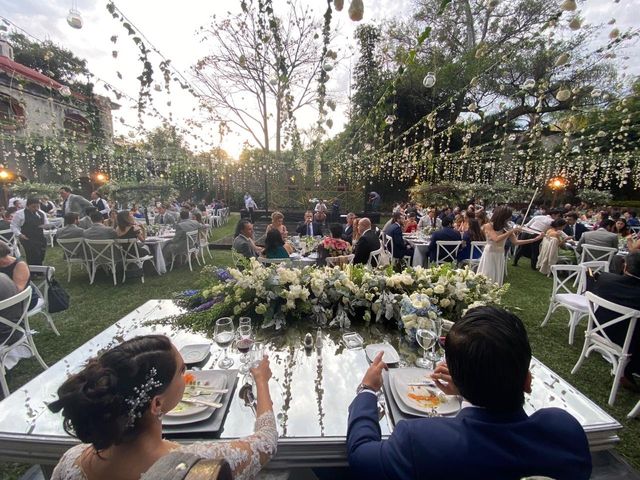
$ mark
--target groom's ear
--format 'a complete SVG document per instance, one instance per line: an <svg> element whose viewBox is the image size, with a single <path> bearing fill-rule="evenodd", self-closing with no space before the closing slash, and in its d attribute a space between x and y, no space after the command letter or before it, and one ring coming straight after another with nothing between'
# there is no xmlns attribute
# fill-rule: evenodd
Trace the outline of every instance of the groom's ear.
<svg viewBox="0 0 640 480"><path fill-rule="evenodd" d="M528 369L527 374L525 380L524 386L523 388L524 392L530 394L532 391L532 387L531 389L532 383L532 375L530 371Z"/></svg>

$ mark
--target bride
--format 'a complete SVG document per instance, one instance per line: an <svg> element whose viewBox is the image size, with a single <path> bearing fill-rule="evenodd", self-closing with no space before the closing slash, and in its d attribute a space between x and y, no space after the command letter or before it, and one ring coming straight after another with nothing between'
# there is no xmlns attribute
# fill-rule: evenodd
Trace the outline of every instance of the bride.
<svg viewBox="0 0 640 480"><path fill-rule="evenodd" d="M521 230L517 227L513 229L508 229L508 223L511 219L512 215L512 211L509 207L500 206L495 209L491 217L491 221L482 226L482 230L486 238L487 242L480 260L477 271L478 274L483 274L494 282L501 286L504 280L505 260L505 244L508 238L515 245L522 245L536 242L544 236L544 232L539 236L532 239L524 240L517 239L516 234Z"/></svg>

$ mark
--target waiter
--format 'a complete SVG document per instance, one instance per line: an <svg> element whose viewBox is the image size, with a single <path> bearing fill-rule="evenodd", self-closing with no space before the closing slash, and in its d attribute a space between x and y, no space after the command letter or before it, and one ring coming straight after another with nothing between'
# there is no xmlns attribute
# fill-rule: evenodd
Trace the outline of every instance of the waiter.
<svg viewBox="0 0 640 480"><path fill-rule="evenodd" d="M15 213L11 224L11 228L15 235L19 237L21 243L24 249L28 265L42 265L45 257L46 247L46 240L44 236L43 229L48 223L47 216L40 208L40 200L37 198L29 198L26 203L26 208Z"/></svg>
<svg viewBox="0 0 640 480"><path fill-rule="evenodd" d="M103 219L109 219L110 208L105 200L101 196L99 192L95 191L91 193L91 204L103 215Z"/></svg>

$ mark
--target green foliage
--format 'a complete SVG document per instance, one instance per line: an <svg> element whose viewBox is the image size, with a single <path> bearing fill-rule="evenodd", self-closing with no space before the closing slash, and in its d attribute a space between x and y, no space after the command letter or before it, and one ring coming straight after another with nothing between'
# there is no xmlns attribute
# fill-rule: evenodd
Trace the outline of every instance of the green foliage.
<svg viewBox="0 0 640 480"><path fill-rule="evenodd" d="M11 186L10 190L13 195L25 198L32 197L38 197L47 196L51 198L57 198L61 185L55 184L49 184L25 181L26 182L17 183Z"/></svg>
<svg viewBox="0 0 640 480"><path fill-rule="evenodd" d="M178 192L171 183L163 180L147 180L140 182L126 182L120 183L110 182L99 188L100 193L114 200L124 204L150 205L157 201L164 202L174 201L178 197Z"/></svg>
<svg viewBox="0 0 640 480"><path fill-rule="evenodd" d="M500 204L517 204L529 202L534 193L534 189L497 182L493 184L454 182L443 182L436 184L431 184L424 182L409 189L410 195L412 199L425 205L447 206L466 205L471 198L488 206Z"/></svg>
<svg viewBox="0 0 640 480"><path fill-rule="evenodd" d="M608 204L613 198L611 193L603 191L591 189L583 189L577 193L577 197L582 201L590 205L595 206L603 206Z"/></svg>

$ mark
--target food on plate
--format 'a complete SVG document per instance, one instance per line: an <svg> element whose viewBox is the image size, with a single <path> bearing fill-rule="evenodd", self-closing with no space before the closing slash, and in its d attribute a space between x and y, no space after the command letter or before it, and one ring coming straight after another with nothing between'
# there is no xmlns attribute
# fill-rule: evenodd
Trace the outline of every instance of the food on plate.
<svg viewBox="0 0 640 480"><path fill-rule="evenodd" d="M420 387L409 387L409 391L407 395L410 399L417 403L420 407L425 408L435 408L441 404L441 398L435 393L429 389L427 389Z"/></svg>

